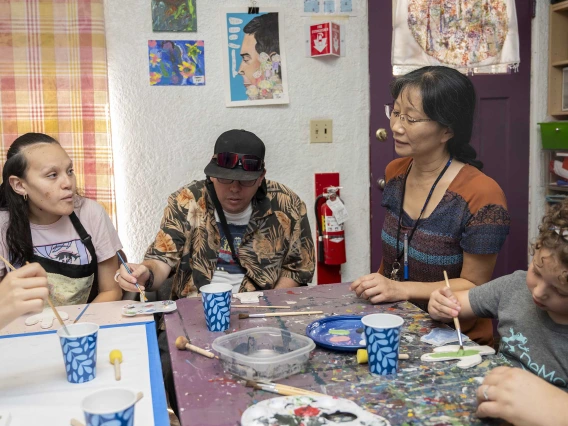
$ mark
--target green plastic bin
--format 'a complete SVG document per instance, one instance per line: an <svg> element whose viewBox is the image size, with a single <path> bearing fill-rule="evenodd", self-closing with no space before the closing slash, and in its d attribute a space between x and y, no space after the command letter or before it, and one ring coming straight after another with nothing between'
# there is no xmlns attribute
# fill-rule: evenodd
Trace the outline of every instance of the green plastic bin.
<svg viewBox="0 0 568 426"><path fill-rule="evenodd" d="M548 122L538 123L541 128L541 136L543 149L558 150L568 150L568 121L557 121L555 122Z"/></svg>

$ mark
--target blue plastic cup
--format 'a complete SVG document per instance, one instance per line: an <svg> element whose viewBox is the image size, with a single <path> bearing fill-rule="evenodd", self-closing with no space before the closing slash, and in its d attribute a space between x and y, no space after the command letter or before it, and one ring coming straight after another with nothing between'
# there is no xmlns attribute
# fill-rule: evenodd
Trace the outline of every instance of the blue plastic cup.
<svg viewBox="0 0 568 426"><path fill-rule="evenodd" d="M232 291L232 286L229 284L208 284L199 289L202 294L202 298L207 327L209 331L224 331L228 329L230 325L230 314Z"/></svg>
<svg viewBox="0 0 568 426"><path fill-rule="evenodd" d="M365 331L369 369L372 374L383 375L396 374L398 367L398 360L400 340L400 334L404 320L399 316L388 314L372 314L364 316L361 320L365 327Z"/></svg>
<svg viewBox="0 0 568 426"><path fill-rule="evenodd" d="M103 425L122 426L134 426L134 412L136 400L136 395L132 390L117 388L108 389L100 390L89 395L82 400L82 407L86 422L86 426L99 426Z"/></svg>
<svg viewBox="0 0 568 426"><path fill-rule="evenodd" d="M70 383L83 383L93 380L96 376L97 345L97 341L99 326L93 323L79 323L65 326L69 334L66 333L65 328L58 329L57 334L60 340L67 378Z"/></svg>

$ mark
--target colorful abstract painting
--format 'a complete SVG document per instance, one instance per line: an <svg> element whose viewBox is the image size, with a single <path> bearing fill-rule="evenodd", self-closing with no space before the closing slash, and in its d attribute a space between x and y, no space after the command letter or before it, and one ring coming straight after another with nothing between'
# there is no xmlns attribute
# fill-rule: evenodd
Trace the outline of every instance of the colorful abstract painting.
<svg viewBox="0 0 568 426"><path fill-rule="evenodd" d="M455 66L470 66L500 55L505 43L509 28L507 0L410 0L408 7L408 26L415 40L426 53L443 63Z"/></svg>
<svg viewBox="0 0 568 426"><path fill-rule="evenodd" d="M158 86L175 85L179 86L196 85L205 85L204 42L200 40L196 41L186 40L148 40L149 60L149 68L150 84Z"/></svg>
<svg viewBox="0 0 568 426"><path fill-rule="evenodd" d="M152 19L153 31L158 32L197 32L196 0L152 0Z"/></svg>

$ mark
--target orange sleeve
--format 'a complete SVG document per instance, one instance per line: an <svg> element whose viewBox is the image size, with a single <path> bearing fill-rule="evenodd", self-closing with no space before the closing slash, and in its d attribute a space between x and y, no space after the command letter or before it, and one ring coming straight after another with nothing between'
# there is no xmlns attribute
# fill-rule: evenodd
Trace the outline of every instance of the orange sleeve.
<svg viewBox="0 0 568 426"><path fill-rule="evenodd" d="M409 157L405 158L399 158L392 161L388 164L385 170L385 179L388 183L389 180L406 172L410 163L412 162L412 158Z"/></svg>

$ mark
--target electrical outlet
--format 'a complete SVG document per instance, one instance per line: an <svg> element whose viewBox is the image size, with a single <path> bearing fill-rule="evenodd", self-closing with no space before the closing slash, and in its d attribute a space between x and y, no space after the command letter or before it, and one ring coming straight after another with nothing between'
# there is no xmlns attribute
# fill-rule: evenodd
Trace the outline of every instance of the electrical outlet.
<svg viewBox="0 0 568 426"><path fill-rule="evenodd" d="M310 120L310 143L332 143L333 135L332 120Z"/></svg>

